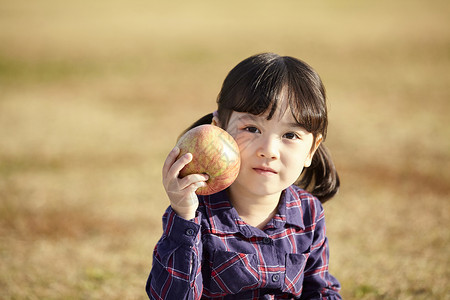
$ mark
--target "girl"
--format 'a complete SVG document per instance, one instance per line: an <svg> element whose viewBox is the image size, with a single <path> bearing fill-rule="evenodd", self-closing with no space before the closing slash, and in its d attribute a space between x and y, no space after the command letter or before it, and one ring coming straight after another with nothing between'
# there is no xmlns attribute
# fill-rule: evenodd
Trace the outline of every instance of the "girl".
<svg viewBox="0 0 450 300"><path fill-rule="evenodd" d="M179 149L175 147L169 154L163 166L163 183L171 204L163 216L163 235L155 247L152 268L146 286L147 295L152 299L341 299L339 282L328 273L329 256L322 203L331 198L339 189L339 177L322 142L326 136L327 122L327 112L324 87L318 75L310 66L299 60L270 53L264 53L247 58L231 70L224 82L217 101L219 110L195 122L191 128L202 124L211 123L224 129L234 137L240 149L241 167L238 177L228 189L210 196L197 196L194 191L207 183L208 175L194 174L179 179L179 171L192 160L192 154L188 153L178 159Z"/></svg>

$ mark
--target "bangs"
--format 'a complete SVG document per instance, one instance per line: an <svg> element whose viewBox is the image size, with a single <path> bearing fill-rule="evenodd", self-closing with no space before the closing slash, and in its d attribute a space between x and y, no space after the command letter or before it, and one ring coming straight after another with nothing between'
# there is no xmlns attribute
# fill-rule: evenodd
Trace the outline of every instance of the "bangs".
<svg viewBox="0 0 450 300"><path fill-rule="evenodd" d="M218 98L218 107L219 119L225 121L222 126L226 127L230 116L233 111L249 113L255 115L266 114L269 121L280 108L285 111L279 111L280 116L284 115L286 109L290 108L293 116L297 123L314 135L321 133L325 138L327 123L327 115L325 101L325 91L318 75L312 68L297 59L289 57L281 57L275 54L265 54L249 58L236 66L229 74L225 80ZM288 105L282 105L286 100Z"/></svg>
<svg viewBox="0 0 450 300"><path fill-rule="evenodd" d="M305 72L305 70L301 70L302 76L295 76L298 74L299 70L290 73L288 86L287 97L288 103L294 118L298 124L299 124L309 132L315 135L320 133L325 139L328 122L327 118L326 95L325 89L320 78L317 73L310 69L314 72Z"/></svg>
<svg viewBox="0 0 450 300"><path fill-rule="evenodd" d="M271 119L276 110L281 99L282 90L286 83L286 76L282 69L283 66L276 66L276 61L275 61L263 69L252 70L242 77L238 85L236 85L236 95L228 102L229 106L228 108L239 112L245 112L257 115L268 113L268 119Z"/></svg>

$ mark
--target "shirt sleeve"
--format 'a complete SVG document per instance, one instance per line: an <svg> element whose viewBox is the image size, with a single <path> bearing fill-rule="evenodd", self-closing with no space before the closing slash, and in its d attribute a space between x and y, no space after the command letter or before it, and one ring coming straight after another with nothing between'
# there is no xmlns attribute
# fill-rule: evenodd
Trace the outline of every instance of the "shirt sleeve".
<svg viewBox="0 0 450 300"><path fill-rule="evenodd" d="M202 254L202 247L200 234L199 215L193 220L186 220L180 217L169 207L166 211L163 217L163 233L154 250L152 268L149 275L146 286L146 291L149 299L200 299L202 292L201 258Z"/></svg>
<svg viewBox="0 0 450 300"><path fill-rule="evenodd" d="M305 267L303 289L301 299L324 299L335 300L342 299L339 293L340 289L340 285L336 278L331 275L328 270L329 262L329 253L328 240L326 236L325 220L323 207L317 199L312 206L314 219L313 223L314 229L314 236L309 258L308 259Z"/></svg>

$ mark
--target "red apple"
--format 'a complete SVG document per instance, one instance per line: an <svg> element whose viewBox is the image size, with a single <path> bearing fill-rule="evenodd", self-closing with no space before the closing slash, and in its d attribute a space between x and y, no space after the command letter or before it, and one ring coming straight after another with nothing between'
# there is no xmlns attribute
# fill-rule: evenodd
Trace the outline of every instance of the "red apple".
<svg viewBox="0 0 450 300"><path fill-rule="evenodd" d="M210 177L206 182L206 186L197 189L196 194L201 195L208 195L216 193L225 189L233 183L239 173L240 163L240 159L239 148L233 137L224 130L219 127L212 125L200 125L188 131L178 140L177 145L180 149L179 157L187 153L191 153L194 159L180 171L180 178L190 174L206 174Z"/></svg>

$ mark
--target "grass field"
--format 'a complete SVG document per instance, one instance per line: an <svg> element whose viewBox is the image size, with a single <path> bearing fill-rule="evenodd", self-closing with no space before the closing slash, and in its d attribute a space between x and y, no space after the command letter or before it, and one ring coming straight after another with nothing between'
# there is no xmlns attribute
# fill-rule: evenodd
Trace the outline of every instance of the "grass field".
<svg viewBox="0 0 450 300"><path fill-rule="evenodd" d="M450 5L448 1L354 1L168 1L116 0L110 1L0 0L0 299L146 299L144 287L151 264L153 247L161 233L161 216L168 203L160 179L162 163L179 133L194 120L215 109L215 99L226 74L239 61L255 53L269 51L304 59L320 72L328 91L330 120L327 142L341 175L342 187L337 197L325 205L331 252L331 272L342 282L344 299L450 299L450 126L449 122L450 108Z"/></svg>

